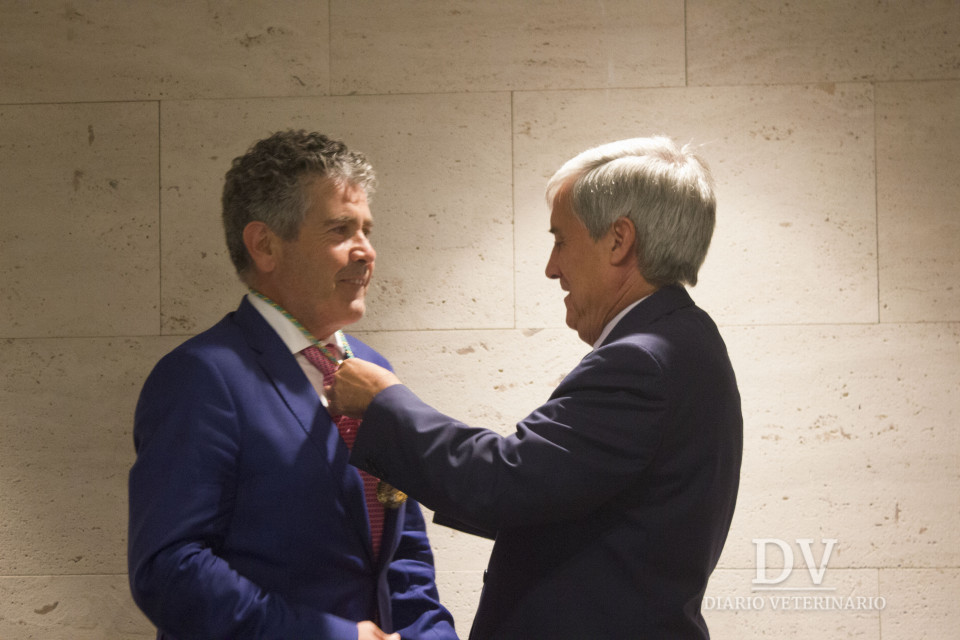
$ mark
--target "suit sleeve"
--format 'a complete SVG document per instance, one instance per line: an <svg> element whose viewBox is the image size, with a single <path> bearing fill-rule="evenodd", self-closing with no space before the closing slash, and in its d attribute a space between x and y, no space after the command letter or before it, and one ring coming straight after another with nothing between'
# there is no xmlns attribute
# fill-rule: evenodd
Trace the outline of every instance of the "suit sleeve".
<svg viewBox="0 0 960 640"><path fill-rule="evenodd" d="M655 356L635 344L595 350L563 381L548 401L519 423L515 433L506 438L490 430L470 427L429 407L403 385L392 386L378 394L366 412L351 456L351 463L390 482L434 510L483 531L542 523L582 516L630 485L652 460L660 444L667 406L662 369Z"/></svg>
<svg viewBox="0 0 960 640"><path fill-rule="evenodd" d="M392 614L395 631L399 632L404 640L457 640L452 616L440 603L435 580L435 571L432 553L425 529L425 523L418 504L409 499L405 509L403 527L399 543L389 567L387 576L391 597Z"/></svg>
<svg viewBox="0 0 960 640"><path fill-rule="evenodd" d="M237 461L240 451L235 409L231 392L216 367L190 354L175 352L159 362L145 384L135 414L134 436L137 458L129 476L129 530L128 557L130 586L135 601L157 627L183 640L195 638L320 638L325 639L356 638L356 623L307 607L295 605L244 578L217 554L230 524L235 493Z"/></svg>

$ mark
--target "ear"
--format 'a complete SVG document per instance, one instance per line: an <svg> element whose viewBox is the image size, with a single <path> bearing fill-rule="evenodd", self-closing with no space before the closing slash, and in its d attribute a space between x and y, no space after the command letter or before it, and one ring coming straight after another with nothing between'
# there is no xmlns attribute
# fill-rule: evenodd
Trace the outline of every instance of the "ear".
<svg viewBox="0 0 960 640"><path fill-rule="evenodd" d="M262 221L252 221L246 225L243 231L243 238L245 246L258 272L263 273L270 273L276 268L281 248L280 238Z"/></svg>
<svg viewBox="0 0 960 640"><path fill-rule="evenodd" d="M609 231L610 237L610 264L617 266L623 266L636 258L636 230L632 221L625 217L621 217L614 222Z"/></svg>

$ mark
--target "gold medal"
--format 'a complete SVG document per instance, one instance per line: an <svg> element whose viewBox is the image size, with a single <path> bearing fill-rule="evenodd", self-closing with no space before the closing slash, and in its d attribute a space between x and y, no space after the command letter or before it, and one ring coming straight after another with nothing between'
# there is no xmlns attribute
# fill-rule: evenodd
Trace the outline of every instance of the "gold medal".
<svg viewBox="0 0 960 640"><path fill-rule="evenodd" d="M377 484L377 500L386 508L395 509L402 505L407 499L407 495L382 480Z"/></svg>

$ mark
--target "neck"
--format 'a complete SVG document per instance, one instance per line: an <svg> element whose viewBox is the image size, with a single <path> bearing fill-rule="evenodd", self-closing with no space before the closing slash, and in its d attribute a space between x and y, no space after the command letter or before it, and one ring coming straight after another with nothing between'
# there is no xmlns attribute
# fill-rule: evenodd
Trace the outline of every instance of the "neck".
<svg viewBox="0 0 960 640"><path fill-rule="evenodd" d="M318 331L314 331L297 317L278 300L267 293L258 289L251 285L249 289L252 294L265 301L282 314L313 343L321 345L332 340L341 341L337 337L339 330L338 328L327 329L323 328Z"/></svg>
<svg viewBox="0 0 960 640"><path fill-rule="evenodd" d="M611 301L598 326L594 327L590 335L578 334L585 343L593 345L600 336L607 325L622 311L632 304L656 292L660 288L645 280L639 271L633 270L624 279L611 297Z"/></svg>
<svg viewBox="0 0 960 640"><path fill-rule="evenodd" d="M659 287L651 284L636 272L636 275L623 285L619 291L616 299L616 303L608 316L607 323L624 309L635 302L644 298L657 291Z"/></svg>

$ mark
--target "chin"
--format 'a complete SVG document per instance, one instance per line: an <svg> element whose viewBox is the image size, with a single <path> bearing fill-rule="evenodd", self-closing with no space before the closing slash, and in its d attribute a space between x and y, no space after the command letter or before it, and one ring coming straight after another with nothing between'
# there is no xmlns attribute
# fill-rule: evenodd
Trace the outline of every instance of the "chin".
<svg viewBox="0 0 960 640"><path fill-rule="evenodd" d="M599 331L592 335L589 326L583 326L585 323L578 322L578 318L568 314L566 321L567 326L571 329L576 332L580 340L592 346L598 336L599 338Z"/></svg>
<svg viewBox="0 0 960 640"><path fill-rule="evenodd" d="M353 303L349 306L345 315L346 320L345 324L351 324L361 320L365 313L365 304L362 300Z"/></svg>

